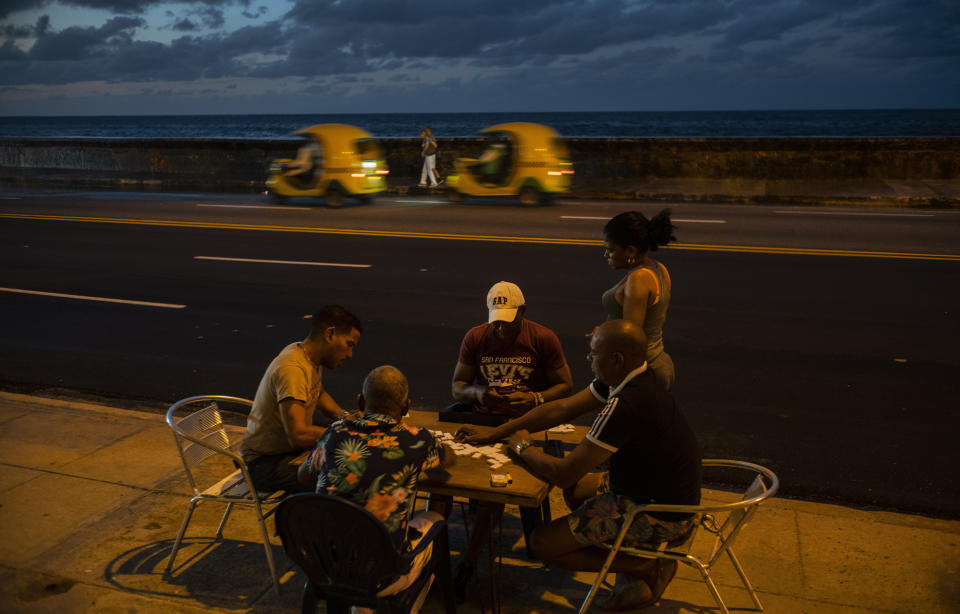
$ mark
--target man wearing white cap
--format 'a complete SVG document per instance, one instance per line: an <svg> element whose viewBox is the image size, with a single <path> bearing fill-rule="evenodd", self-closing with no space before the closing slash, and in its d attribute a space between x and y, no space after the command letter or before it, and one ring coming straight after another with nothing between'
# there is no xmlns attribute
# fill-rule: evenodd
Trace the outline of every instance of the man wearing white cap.
<svg viewBox="0 0 960 614"><path fill-rule="evenodd" d="M441 420L498 425L512 417L519 416L542 403L567 396L572 388L572 376L557 335L548 328L525 318L526 304L520 288L511 282L501 281L492 286L487 295L488 321L469 330L463 339L453 377L452 390L456 403L441 413ZM462 601L477 562L477 556L485 544L491 527L503 509L501 504L481 503L478 509L470 542L457 568L454 582L458 600ZM449 513L449 497L430 497L430 508L445 515Z"/></svg>
<svg viewBox="0 0 960 614"><path fill-rule="evenodd" d="M525 318L526 304L520 288L511 282L501 281L492 286L487 295L488 321L469 330L462 341L457 364L453 376L452 393L459 406L450 408L454 411L472 410L492 417L487 423L498 424L508 418L521 415L530 409L551 400L564 397L572 390L572 377L556 334L548 328Z"/></svg>

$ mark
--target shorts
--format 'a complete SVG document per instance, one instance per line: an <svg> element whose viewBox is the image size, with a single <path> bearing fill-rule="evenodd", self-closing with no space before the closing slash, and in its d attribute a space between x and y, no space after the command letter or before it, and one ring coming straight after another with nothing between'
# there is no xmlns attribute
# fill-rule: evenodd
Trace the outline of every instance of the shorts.
<svg viewBox="0 0 960 614"><path fill-rule="evenodd" d="M610 492L604 492L589 499L567 517L569 527L577 542L587 546L614 542L622 526L623 517L638 504L627 497ZM684 536L693 528L694 517L673 521L659 519L645 513L638 513L635 518L622 543L623 547L656 547L661 543L675 540Z"/></svg>

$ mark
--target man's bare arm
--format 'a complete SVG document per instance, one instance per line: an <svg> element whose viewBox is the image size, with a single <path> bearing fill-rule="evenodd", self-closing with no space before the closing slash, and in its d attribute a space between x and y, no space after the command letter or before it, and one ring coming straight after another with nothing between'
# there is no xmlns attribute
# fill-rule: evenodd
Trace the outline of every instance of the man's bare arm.
<svg viewBox="0 0 960 614"><path fill-rule="evenodd" d="M456 455L453 449L446 444L441 444L443 452L440 464L437 468L440 469L445 469L451 467L456 464Z"/></svg>
<svg viewBox="0 0 960 614"><path fill-rule="evenodd" d="M542 391L541 393L545 402L548 402L567 397L573 389L573 384L572 375L568 364L564 363L562 367L553 371L548 371L546 375L549 383L550 387Z"/></svg>
<svg viewBox="0 0 960 614"><path fill-rule="evenodd" d="M472 383L476 374L476 369L472 366L464 363L458 362L453 375L452 388L452 395L456 401L467 404L483 404L483 399L488 387Z"/></svg>
<svg viewBox="0 0 960 614"><path fill-rule="evenodd" d="M312 424L312 416L313 412L308 410L300 401L293 399L284 399L280 404L280 417L289 444L296 449L308 449L315 446L317 439L323 436L325 429Z"/></svg>
<svg viewBox="0 0 960 614"><path fill-rule="evenodd" d="M575 484L588 472L599 466L611 456L612 452L585 439L574 450L561 459L546 454L536 447L528 447L521 453L520 458L526 465L530 472L547 482L562 488L566 488ZM510 438L512 443L529 437L529 432L519 431Z"/></svg>
<svg viewBox="0 0 960 614"><path fill-rule="evenodd" d="M324 389L320 395L317 402L316 407L322 414L325 425L329 424L344 417L344 411L334 399ZM310 418L312 422L312 414Z"/></svg>
<svg viewBox="0 0 960 614"><path fill-rule="evenodd" d="M604 403L596 398L588 387L572 396L552 401L535 408L523 415L513 419L494 429L487 436L471 435L464 439L469 443L487 443L504 439L521 429L534 432L547 429L560 424L566 423L588 412L602 407Z"/></svg>

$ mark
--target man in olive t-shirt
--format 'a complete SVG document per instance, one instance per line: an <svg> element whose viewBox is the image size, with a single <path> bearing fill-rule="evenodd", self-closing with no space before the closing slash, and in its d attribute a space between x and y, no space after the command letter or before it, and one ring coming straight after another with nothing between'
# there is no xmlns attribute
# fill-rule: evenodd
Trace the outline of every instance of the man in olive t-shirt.
<svg viewBox="0 0 960 614"><path fill-rule="evenodd" d="M339 305L329 305L314 314L310 333L304 341L288 344L270 364L260 382L248 420L240 451L250 471L254 486L261 491L284 490L294 492L306 490L297 480L297 467L289 463L304 450L312 449L326 428L314 425L314 414L319 408L323 424L328 424L342 417L345 412L324 389L322 383L323 368L334 369L351 357L362 330L359 319Z"/></svg>

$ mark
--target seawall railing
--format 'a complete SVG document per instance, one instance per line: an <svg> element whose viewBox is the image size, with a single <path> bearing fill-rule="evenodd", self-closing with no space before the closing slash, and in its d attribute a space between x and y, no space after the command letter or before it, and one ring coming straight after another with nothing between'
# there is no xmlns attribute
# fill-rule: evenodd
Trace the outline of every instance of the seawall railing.
<svg viewBox="0 0 960 614"><path fill-rule="evenodd" d="M722 202L832 203L869 203L914 206L960 206L960 138L565 138L575 170L570 197ZM294 140L190 139L0 138L0 184L8 187L69 187L164 191L185 190L244 192L261 192L270 159L294 156L298 142ZM381 138L390 170L388 191L396 193L414 192L420 173L420 140L405 138ZM456 156L477 157L484 147L480 138L440 138L440 172L451 172Z"/></svg>

